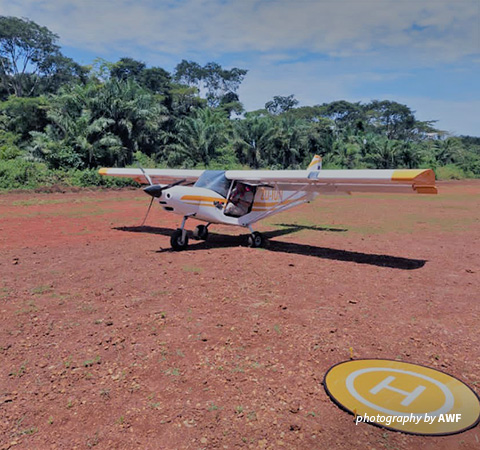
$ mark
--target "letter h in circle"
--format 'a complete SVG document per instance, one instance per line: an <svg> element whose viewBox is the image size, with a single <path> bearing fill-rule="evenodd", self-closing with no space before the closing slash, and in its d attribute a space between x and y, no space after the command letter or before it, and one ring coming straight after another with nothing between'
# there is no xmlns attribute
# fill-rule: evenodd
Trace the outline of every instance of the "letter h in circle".
<svg viewBox="0 0 480 450"><path fill-rule="evenodd" d="M390 386L390 383L395 380L395 376L388 376L382 381L371 389L369 393L376 394L382 390L385 389L401 394L405 397L400 404L403 406L409 406L426 388L425 386L419 385L411 392L408 392L401 389L395 388L397 387Z"/></svg>

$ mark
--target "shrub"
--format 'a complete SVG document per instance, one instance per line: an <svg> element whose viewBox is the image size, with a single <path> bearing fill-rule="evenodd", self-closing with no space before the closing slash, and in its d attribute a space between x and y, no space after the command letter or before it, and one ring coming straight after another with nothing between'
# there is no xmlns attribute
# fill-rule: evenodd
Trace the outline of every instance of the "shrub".
<svg viewBox="0 0 480 450"><path fill-rule="evenodd" d="M453 164L449 164L444 166L435 168L436 179L443 180L458 180L467 178L467 174L459 167Z"/></svg>
<svg viewBox="0 0 480 450"><path fill-rule="evenodd" d="M29 189L37 187L40 185L48 185L52 184L51 178L52 174L47 168L46 164L29 161L22 159L11 159L9 160L0 161L0 189Z"/></svg>

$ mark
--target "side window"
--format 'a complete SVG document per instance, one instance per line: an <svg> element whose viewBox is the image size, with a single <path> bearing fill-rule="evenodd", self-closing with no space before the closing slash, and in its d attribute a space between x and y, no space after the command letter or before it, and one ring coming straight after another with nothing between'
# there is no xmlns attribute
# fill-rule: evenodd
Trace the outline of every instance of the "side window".
<svg viewBox="0 0 480 450"><path fill-rule="evenodd" d="M240 182L236 182L231 192L226 205L224 212L225 215L235 217L240 217L250 212L252 208L255 196L256 187Z"/></svg>

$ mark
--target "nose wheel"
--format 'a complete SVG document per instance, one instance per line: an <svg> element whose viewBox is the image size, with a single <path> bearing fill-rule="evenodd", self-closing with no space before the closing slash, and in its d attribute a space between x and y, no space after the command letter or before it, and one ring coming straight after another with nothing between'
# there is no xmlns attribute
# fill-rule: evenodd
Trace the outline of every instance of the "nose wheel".
<svg viewBox="0 0 480 450"><path fill-rule="evenodd" d="M178 229L171 235L171 238L170 240L172 249L178 251L184 250L188 245L188 235L186 234L186 230Z"/></svg>
<svg viewBox="0 0 480 450"><path fill-rule="evenodd" d="M184 250L188 245L188 237L187 232L185 229L185 225L187 220L189 216L184 216L180 228L175 231L171 236L170 242L173 250L178 251Z"/></svg>

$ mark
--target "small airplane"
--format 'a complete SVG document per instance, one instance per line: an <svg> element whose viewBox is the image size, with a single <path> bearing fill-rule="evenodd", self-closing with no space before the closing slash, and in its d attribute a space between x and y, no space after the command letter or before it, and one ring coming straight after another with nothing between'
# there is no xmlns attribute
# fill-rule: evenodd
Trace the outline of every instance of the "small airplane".
<svg viewBox="0 0 480 450"><path fill-rule="evenodd" d="M253 224L268 217L312 200L320 194L330 194L359 192L376 193L403 193L436 194L435 175L431 169L322 170L322 158L316 154L306 170L205 170L122 168L100 168L100 175L132 178L142 184L150 184L143 189L152 198L145 217L144 224L154 200L157 199L164 210L183 216L181 226L171 235L171 245L174 250L184 250L188 245L188 236L184 225L190 217L207 223L196 227L193 233L195 238L205 241L208 237L208 227L212 224L225 224L249 228L248 245L252 247L262 247L265 243L265 236L251 228Z"/></svg>

